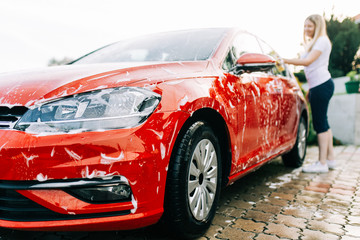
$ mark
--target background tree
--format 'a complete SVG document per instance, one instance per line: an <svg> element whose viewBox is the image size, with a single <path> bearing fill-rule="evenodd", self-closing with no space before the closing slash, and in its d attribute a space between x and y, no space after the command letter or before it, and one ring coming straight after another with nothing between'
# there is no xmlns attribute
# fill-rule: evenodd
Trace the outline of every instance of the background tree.
<svg viewBox="0 0 360 240"><path fill-rule="evenodd" d="M73 59L66 57L65 57L62 59L51 58L48 62L48 66L52 66L65 65L73 61Z"/></svg>
<svg viewBox="0 0 360 240"><path fill-rule="evenodd" d="M355 58L353 63L354 69L355 67L354 71L355 69L359 75L360 73L360 47L357 53L356 52ZM360 25L359 26L360 28Z"/></svg>
<svg viewBox="0 0 360 240"><path fill-rule="evenodd" d="M354 65L356 61L355 57L360 45L360 27L350 18L346 18L341 22L332 15L330 19L326 21L327 23L327 31L330 39L332 43L332 51L330 57L329 66L329 70L332 76L335 77L345 76L351 70L355 69L355 65Z"/></svg>

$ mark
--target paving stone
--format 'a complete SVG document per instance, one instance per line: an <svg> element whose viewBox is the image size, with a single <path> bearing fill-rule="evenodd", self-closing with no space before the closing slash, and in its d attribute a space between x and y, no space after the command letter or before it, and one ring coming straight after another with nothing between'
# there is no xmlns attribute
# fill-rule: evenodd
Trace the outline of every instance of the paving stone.
<svg viewBox="0 0 360 240"><path fill-rule="evenodd" d="M333 183L332 188L334 188L340 189L347 190L354 192L356 191L356 186L352 186L341 184L334 184Z"/></svg>
<svg viewBox="0 0 360 240"><path fill-rule="evenodd" d="M360 209L356 208L351 208L349 211L351 216L360 216Z"/></svg>
<svg viewBox="0 0 360 240"><path fill-rule="evenodd" d="M306 227L306 219L298 218L292 216L279 214L279 216L278 214L275 221L274 219L274 223L284 224L285 225L291 227L301 228L301 229Z"/></svg>
<svg viewBox="0 0 360 240"><path fill-rule="evenodd" d="M310 219L313 216L314 212L306 209L302 209L291 207L283 210L283 214L288 215L294 216L294 217Z"/></svg>
<svg viewBox="0 0 360 240"><path fill-rule="evenodd" d="M353 200L352 204L355 206L360 206L360 196L353 196ZM360 182L359 185L360 186ZM360 189L360 187L358 188Z"/></svg>
<svg viewBox="0 0 360 240"><path fill-rule="evenodd" d="M255 188L251 188L251 192L257 195L260 195L264 197L268 197L271 192L269 186L265 185L257 185Z"/></svg>
<svg viewBox="0 0 360 240"><path fill-rule="evenodd" d="M359 237L360 235L360 226L358 226L346 225L345 227L346 235L357 237Z"/></svg>
<svg viewBox="0 0 360 240"><path fill-rule="evenodd" d="M211 225L209 229L207 231L204 236L210 238L215 238L216 236L216 235L220 234L218 233L224 229L224 228L218 225Z"/></svg>
<svg viewBox="0 0 360 240"><path fill-rule="evenodd" d="M247 232L244 231L240 229L234 228L229 227L229 228L224 229L221 233L216 236L217 238L224 239L234 240L236 239L247 240L245 239L253 240L256 235L255 233Z"/></svg>
<svg viewBox="0 0 360 240"><path fill-rule="evenodd" d="M258 203L257 203L254 209L254 210L261 211L268 213L277 214L281 212L282 207L280 206L270 204L262 202Z"/></svg>
<svg viewBox="0 0 360 240"><path fill-rule="evenodd" d="M301 191L300 195L303 196L307 196L315 198L317 198L321 199L325 197L327 195L325 195L328 191L324 193L320 192L317 192L309 190L305 190Z"/></svg>
<svg viewBox="0 0 360 240"><path fill-rule="evenodd" d="M301 172L296 176L294 177L294 181L303 181L306 183L303 185L307 185L308 182L312 180L315 175Z"/></svg>
<svg viewBox="0 0 360 240"><path fill-rule="evenodd" d="M348 216L347 218L349 222L350 225L359 226L360 226L360 216Z"/></svg>
<svg viewBox="0 0 360 240"><path fill-rule="evenodd" d="M322 204L318 206L318 210L321 211L325 211L329 213L329 214L340 215L345 213L347 214L349 213L348 209L349 209L348 207L338 206L334 207L333 205L330 206L326 203L328 202L324 200Z"/></svg>
<svg viewBox="0 0 360 240"><path fill-rule="evenodd" d="M322 211L317 211L314 215L313 219L319 221L325 221L325 222L337 224L342 225L346 225L346 223L347 221L345 216L344 215L336 214L332 214L328 212Z"/></svg>
<svg viewBox="0 0 360 240"><path fill-rule="evenodd" d="M251 193L252 194L248 194L242 197L241 199L248 202L255 202L259 201L265 197L262 195Z"/></svg>
<svg viewBox="0 0 360 240"><path fill-rule="evenodd" d="M259 211L249 210L244 216L244 218L249 219L251 219L258 222L269 222L274 218L274 214L270 213L266 213Z"/></svg>
<svg viewBox="0 0 360 240"><path fill-rule="evenodd" d="M342 200L335 199L329 198L327 198L323 200L323 203L328 206L331 207L335 208L346 209L351 206L351 202Z"/></svg>
<svg viewBox="0 0 360 240"><path fill-rule="evenodd" d="M356 160L360 159L360 154L359 153L355 153L350 159L352 160Z"/></svg>
<svg viewBox="0 0 360 240"><path fill-rule="evenodd" d="M241 219L237 219L231 227L236 228L238 228L248 232L260 233L263 232L264 228L266 225L265 223L255 222L253 220Z"/></svg>
<svg viewBox="0 0 360 240"><path fill-rule="evenodd" d="M292 183L294 182L290 183L287 183L282 186L282 188L286 188L291 189L296 191L297 190L303 190L305 186L306 183L302 184L301 183L301 182Z"/></svg>
<svg viewBox="0 0 360 240"><path fill-rule="evenodd" d="M295 195L293 194L286 193L276 192L272 192L270 196L277 199L292 201L294 199Z"/></svg>
<svg viewBox="0 0 360 240"><path fill-rule="evenodd" d="M331 186L331 184L322 182L316 182L315 180L311 182L310 182L308 186L312 186L316 187L329 189Z"/></svg>
<svg viewBox="0 0 360 240"><path fill-rule="evenodd" d="M264 234L260 234L254 239L257 240L279 240L282 239L276 236Z"/></svg>
<svg viewBox="0 0 360 240"><path fill-rule="evenodd" d="M237 209L236 208L228 206L223 206L225 205L221 206L217 209L217 211L215 212L222 214L227 215L225 216L230 216L233 211Z"/></svg>
<svg viewBox="0 0 360 240"><path fill-rule="evenodd" d="M354 192L350 190L347 190L335 188L331 188L330 191L330 193L342 194L344 195L353 196Z"/></svg>
<svg viewBox="0 0 360 240"><path fill-rule="evenodd" d="M305 187L305 190L309 191L323 193L327 193L329 190L331 186L331 184L319 182L310 182L308 186ZM305 192L307 191L303 191Z"/></svg>
<svg viewBox="0 0 360 240"><path fill-rule="evenodd" d="M320 207L322 203L321 201L320 205L309 202L308 202L297 201L292 204L292 207L297 207L309 211L313 213L316 213L319 209L319 205Z"/></svg>
<svg viewBox="0 0 360 240"><path fill-rule="evenodd" d="M310 229L305 229L302 233L303 237L301 237L301 240L338 240L339 238L339 236L331 234L323 233L319 231L309 230Z"/></svg>
<svg viewBox="0 0 360 240"><path fill-rule="evenodd" d="M234 201L233 200L230 204L229 202L229 206L234 207L240 209L250 209L252 208L254 204L253 203L242 200L238 200Z"/></svg>
<svg viewBox="0 0 360 240"><path fill-rule="evenodd" d="M317 198L308 196L297 196L296 200L302 202L307 203L311 203L309 204L315 205L319 204L322 200L321 198Z"/></svg>
<svg viewBox="0 0 360 240"><path fill-rule="evenodd" d="M342 194L332 193L331 192L326 195L327 200L328 199L333 199L346 202L350 203L351 202L353 198L353 194L349 195Z"/></svg>
<svg viewBox="0 0 360 240"><path fill-rule="evenodd" d="M234 219L236 218L227 216L219 215L215 218L214 219L212 223L214 225L218 225L222 227L225 227L230 225L236 220Z"/></svg>
<svg viewBox="0 0 360 240"><path fill-rule="evenodd" d="M296 185L302 186L306 186L308 184L309 180L307 179L302 179L296 176L292 175L292 177L291 182Z"/></svg>
<svg viewBox="0 0 360 240"><path fill-rule="evenodd" d="M271 197L264 199L264 202L266 202L270 204L285 207L283 206L288 206L289 202L288 200L279 199L281 198L276 196L275 197Z"/></svg>
<svg viewBox="0 0 360 240"><path fill-rule="evenodd" d="M277 236L281 238L298 239L300 235L300 229L286 226L286 225L281 224L269 223L267 227L266 228L265 233L272 234Z"/></svg>
<svg viewBox="0 0 360 240"><path fill-rule="evenodd" d="M342 240L359 240L360 238L360 237L356 237L348 236L344 235L346 236L342 236L341 239Z"/></svg>
<svg viewBox="0 0 360 240"><path fill-rule="evenodd" d="M316 192L322 193L326 193L330 190L327 188L323 188L315 186L309 186L305 187L306 190Z"/></svg>
<svg viewBox="0 0 360 240"><path fill-rule="evenodd" d="M314 230L318 230L327 233L331 233L340 236L344 234L344 230L343 230L341 225L336 224L332 224L322 221L311 220L308 224L308 228Z"/></svg>
<svg viewBox="0 0 360 240"><path fill-rule="evenodd" d="M301 190L297 189L295 189L287 187L280 187L282 188L278 188L277 191L278 192L286 193L287 194L291 194L295 195L299 193Z"/></svg>
<svg viewBox="0 0 360 240"><path fill-rule="evenodd" d="M356 178L357 177L354 177L350 179L339 180L339 179L334 182L334 184L346 185L350 186L354 186L354 187L358 184Z"/></svg>
<svg viewBox="0 0 360 240"><path fill-rule="evenodd" d="M352 204L351 208L354 209L360 209L360 200L359 202L355 201L357 202L352 202Z"/></svg>
<svg viewBox="0 0 360 240"><path fill-rule="evenodd" d="M320 182L324 184L328 184L330 185L334 184L334 179L329 176L327 172L326 174L320 174L316 176L313 180L315 182Z"/></svg>
<svg viewBox="0 0 360 240"><path fill-rule="evenodd" d="M240 218L244 216L246 214L247 210L243 209L237 209L233 210L231 213L230 212L228 216L235 218L235 219Z"/></svg>

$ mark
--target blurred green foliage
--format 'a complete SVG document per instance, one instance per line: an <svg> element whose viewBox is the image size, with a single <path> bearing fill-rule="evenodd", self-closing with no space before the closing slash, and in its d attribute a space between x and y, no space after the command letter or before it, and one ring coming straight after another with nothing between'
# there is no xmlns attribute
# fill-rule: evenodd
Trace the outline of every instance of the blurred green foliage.
<svg viewBox="0 0 360 240"><path fill-rule="evenodd" d="M327 27L327 32L330 39L332 43L332 51L330 57L329 66L329 70L333 78L344 76L352 70L355 70L355 66L360 57L357 53L359 49L360 43L360 25L356 24L351 18L346 18L342 21L340 21L332 15L330 19L326 21Z"/></svg>

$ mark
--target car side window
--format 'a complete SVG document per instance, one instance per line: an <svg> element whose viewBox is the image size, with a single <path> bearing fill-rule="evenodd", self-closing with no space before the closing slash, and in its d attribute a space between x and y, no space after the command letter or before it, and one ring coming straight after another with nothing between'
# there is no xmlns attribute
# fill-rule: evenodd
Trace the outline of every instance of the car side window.
<svg viewBox="0 0 360 240"><path fill-rule="evenodd" d="M231 71L229 70L234 66L236 61L233 55L231 50L229 50L228 54L226 56L224 61L222 65L223 70L227 71Z"/></svg>
<svg viewBox="0 0 360 240"><path fill-rule="evenodd" d="M253 35L246 33L240 33L235 37L233 42L225 59L223 65L223 69L225 70L229 70L235 65L236 61L242 54L247 53L262 53L261 47L260 46L257 40Z"/></svg>
<svg viewBox="0 0 360 240"><path fill-rule="evenodd" d="M270 46L260 39L258 39L260 45L262 49L263 54L269 55L269 56L273 57L276 61L276 67L272 69L272 73L277 76L278 75L289 77L289 73L287 70L286 66L283 62L281 58L277 52L273 50Z"/></svg>
<svg viewBox="0 0 360 240"><path fill-rule="evenodd" d="M251 35L246 33L241 33L243 34L239 34L234 40L233 45L233 52L236 59L238 59L242 54L247 53L262 53L261 49L256 38L255 37Z"/></svg>

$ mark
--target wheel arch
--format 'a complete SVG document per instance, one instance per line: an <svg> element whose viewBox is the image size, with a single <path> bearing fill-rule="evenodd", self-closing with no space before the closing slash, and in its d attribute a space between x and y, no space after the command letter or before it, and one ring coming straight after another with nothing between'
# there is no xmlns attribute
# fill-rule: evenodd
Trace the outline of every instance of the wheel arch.
<svg viewBox="0 0 360 240"><path fill-rule="evenodd" d="M173 149L176 149L182 138L189 127L194 123L198 121L203 121L209 124L213 130L216 136L218 136L220 146L221 150L222 162L222 186L226 186L229 180L228 178L230 173L231 167L231 159L232 159L230 135L225 121L219 112L213 109L209 108L203 108L194 112L186 121L183 125L178 135Z"/></svg>
<svg viewBox="0 0 360 240"><path fill-rule="evenodd" d="M309 114L307 110L305 109L302 110L299 120L301 117L305 117L304 118L306 122L307 131L307 135L309 135L309 126L310 128L309 123L310 125L309 118Z"/></svg>

